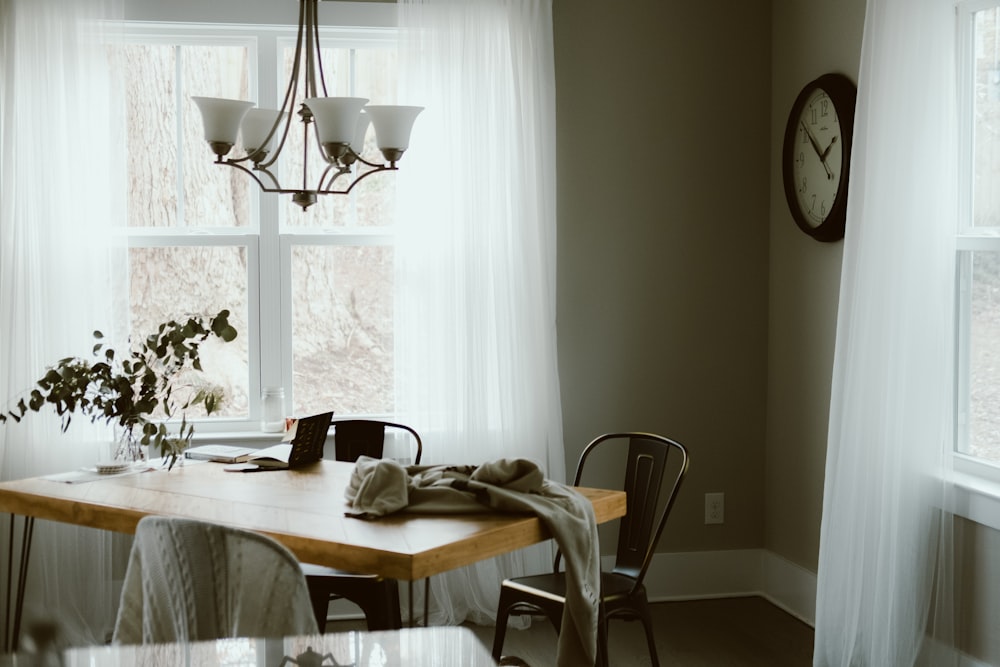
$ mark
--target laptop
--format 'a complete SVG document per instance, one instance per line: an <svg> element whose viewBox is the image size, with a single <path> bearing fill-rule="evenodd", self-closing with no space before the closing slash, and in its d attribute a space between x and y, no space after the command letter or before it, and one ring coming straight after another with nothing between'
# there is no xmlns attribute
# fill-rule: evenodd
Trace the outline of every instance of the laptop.
<svg viewBox="0 0 1000 667"><path fill-rule="evenodd" d="M252 472L264 470L276 470L291 469L316 463L322 459L327 435L333 415L333 411L295 419L284 439L291 441L282 443L258 450L247 458L246 462L226 467L226 471L243 472Z"/></svg>

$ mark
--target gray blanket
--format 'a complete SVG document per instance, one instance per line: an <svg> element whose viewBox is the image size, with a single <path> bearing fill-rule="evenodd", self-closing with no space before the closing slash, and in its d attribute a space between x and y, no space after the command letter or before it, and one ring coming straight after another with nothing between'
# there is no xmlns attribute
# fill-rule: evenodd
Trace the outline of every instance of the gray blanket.
<svg viewBox="0 0 1000 667"><path fill-rule="evenodd" d="M591 503L572 488L546 479L535 463L524 459L501 459L478 466L403 466L393 460L362 457L357 460L346 495L350 507L349 516L372 519L399 511L427 513L467 513L482 512L484 506L503 512L529 512L537 515L553 535L563 553L566 566L566 601L561 626L558 649L558 667L591 665L595 663L600 586L600 559L596 523Z"/></svg>

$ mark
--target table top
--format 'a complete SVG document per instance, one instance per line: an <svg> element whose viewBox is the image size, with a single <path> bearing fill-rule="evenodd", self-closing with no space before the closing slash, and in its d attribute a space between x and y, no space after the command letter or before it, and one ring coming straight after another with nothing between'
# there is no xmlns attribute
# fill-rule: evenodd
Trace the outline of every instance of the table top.
<svg viewBox="0 0 1000 667"><path fill-rule="evenodd" d="M471 630L465 627L448 626L381 632L352 632L273 639L236 638L202 642L119 646L97 646L71 649L64 652L62 664L71 667L82 665L93 667L129 665L198 665L207 667L241 665L291 666L314 667L318 665L367 665L374 664L449 667L483 667L496 665L487 649ZM0 655L0 667L36 666L40 664L36 655L16 655ZM321 656L333 656L322 662L317 662Z"/></svg>
<svg viewBox="0 0 1000 667"><path fill-rule="evenodd" d="M347 517L344 493L354 464L325 460L305 468L251 473L226 472L223 464L186 461L169 471L163 468L84 483L67 483L39 477L0 483L0 511L119 532L133 533L139 520L146 515L168 515L211 521L264 533L284 544L302 561L402 580L417 580L528 546L553 537L535 515L488 512L464 515L419 514L403 512L371 521ZM598 524L626 514L625 492L580 487L576 490L592 501Z"/></svg>

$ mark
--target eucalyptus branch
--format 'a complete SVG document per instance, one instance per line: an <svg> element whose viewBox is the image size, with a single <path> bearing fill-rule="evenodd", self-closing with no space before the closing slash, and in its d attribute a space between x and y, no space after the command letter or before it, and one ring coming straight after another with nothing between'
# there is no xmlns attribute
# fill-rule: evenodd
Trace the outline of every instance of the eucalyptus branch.
<svg viewBox="0 0 1000 667"><path fill-rule="evenodd" d="M123 354L108 346L101 331L92 332L96 342L91 350L96 362L74 357L64 358L48 369L25 397L20 398L14 408L0 412L0 424L12 420L18 423L29 411L38 412L49 404L60 418L62 431L67 431L74 414L82 414L94 422L103 421L107 424L116 424L133 437L140 433L139 444L153 445L169 456L171 468L179 454L190 442L195 429L186 419L186 410L201 405L209 416L218 409L223 399L220 390L195 387L189 383L179 386L193 389L193 394L182 400L177 398L179 376L186 370L202 371L200 345L212 336L229 343L237 337L237 331L228 322L230 311L222 310L213 317L193 316L181 322L173 320L160 324L155 332ZM181 414L181 424L177 435L171 435L164 423L156 421L152 415L159 408L168 419Z"/></svg>

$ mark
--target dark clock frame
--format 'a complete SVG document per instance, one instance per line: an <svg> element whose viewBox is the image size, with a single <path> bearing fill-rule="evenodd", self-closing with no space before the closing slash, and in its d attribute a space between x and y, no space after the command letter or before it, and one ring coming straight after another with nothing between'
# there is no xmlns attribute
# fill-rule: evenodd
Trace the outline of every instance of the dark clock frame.
<svg viewBox="0 0 1000 667"><path fill-rule="evenodd" d="M853 133L857 92L854 83L844 75L837 73L827 73L805 85L797 97L790 112L786 126L782 151L782 168L785 196L790 211L797 225L802 231L821 242L834 242L844 238L848 192L848 185L853 139ZM839 187L829 214L819 226L812 226L800 207L796 195L793 167L796 139L800 114L811 94L819 88L826 92L834 106L841 129L842 153Z"/></svg>

